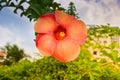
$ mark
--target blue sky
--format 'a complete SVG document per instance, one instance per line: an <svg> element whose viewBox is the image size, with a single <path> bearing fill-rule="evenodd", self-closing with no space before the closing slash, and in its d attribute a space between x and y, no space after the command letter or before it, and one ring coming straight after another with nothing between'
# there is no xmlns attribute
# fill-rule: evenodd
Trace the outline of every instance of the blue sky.
<svg viewBox="0 0 120 80"><path fill-rule="evenodd" d="M36 50L34 39L35 39L34 32L34 28L33 30L34 24L34 22L30 22L26 17L21 17L17 14L14 14L10 8L5 8L1 11L0 12L0 47L3 47L8 41L11 44L17 44L19 47L24 49L27 54L29 54L34 57L34 53L38 52L37 48ZM120 0L54 0L60 3L63 7L67 8L70 1L74 2L76 7L77 11L79 14L80 19L82 19L86 24L90 24L103 25L109 23L113 26L120 26Z"/></svg>
<svg viewBox="0 0 120 80"><path fill-rule="evenodd" d="M38 52L35 46L34 38L35 40L33 25L34 27L34 23L29 21L26 17L21 17L17 14L14 14L12 11L12 9L6 8L5 8L1 11L0 12L0 47L3 47L8 41L11 44L17 44L20 48L24 49L26 53L32 55L30 56L34 56L34 53Z"/></svg>

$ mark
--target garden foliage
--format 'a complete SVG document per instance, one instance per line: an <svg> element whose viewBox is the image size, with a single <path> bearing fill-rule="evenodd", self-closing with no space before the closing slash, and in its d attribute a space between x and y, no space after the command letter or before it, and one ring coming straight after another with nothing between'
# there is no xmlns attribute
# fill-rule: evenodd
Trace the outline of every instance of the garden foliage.
<svg viewBox="0 0 120 80"><path fill-rule="evenodd" d="M22 60L17 63L12 64L14 65L8 66L6 65L0 66L0 80L120 80L120 57L118 56L119 52L114 48L120 48L120 45L119 45L115 42L111 44L108 46L103 45L99 44L97 44L97 42L92 45L91 46L91 41L90 36L91 36L95 35L91 33L93 32L92 30L94 29L96 33L97 33L101 34L101 30L105 30L106 28L107 27L108 29L112 29L111 27L107 26L103 26L99 26L99 28L97 27L93 28L89 28L89 37L85 44L82 47L81 45L81 49L79 57L75 60L70 62L64 63L58 61L51 57L43 57L42 59L31 62L28 60ZM89 47L93 47L94 49L94 46L99 49L101 53L101 57L96 58L95 55L88 50ZM104 51L107 49L111 50L109 51L111 52ZM103 34L109 34L107 31ZM96 37L94 38L98 38L100 37ZM116 35L115 33L114 35Z"/></svg>

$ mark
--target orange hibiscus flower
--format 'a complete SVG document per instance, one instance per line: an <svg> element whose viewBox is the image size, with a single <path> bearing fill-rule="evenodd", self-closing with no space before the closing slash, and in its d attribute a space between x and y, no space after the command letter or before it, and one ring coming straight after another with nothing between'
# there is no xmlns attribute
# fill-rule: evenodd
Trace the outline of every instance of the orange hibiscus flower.
<svg viewBox="0 0 120 80"><path fill-rule="evenodd" d="M87 37L87 30L85 24L80 20L75 19L73 16L69 15L58 10L57 11L56 9L55 14L46 14L40 17L36 22L34 27L35 31L36 32L38 33L36 37L36 45L40 52L45 56L53 56L58 60L62 62L66 62L74 60L79 55L80 49L80 45L82 45L85 41Z"/></svg>

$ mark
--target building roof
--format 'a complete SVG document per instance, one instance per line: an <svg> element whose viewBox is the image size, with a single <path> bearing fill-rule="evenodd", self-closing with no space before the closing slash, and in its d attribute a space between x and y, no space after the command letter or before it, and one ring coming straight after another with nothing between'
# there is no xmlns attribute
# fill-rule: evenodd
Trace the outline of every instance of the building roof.
<svg viewBox="0 0 120 80"><path fill-rule="evenodd" d="M4 57L4 53L2 52L0 52L0 57Z"/></svg>

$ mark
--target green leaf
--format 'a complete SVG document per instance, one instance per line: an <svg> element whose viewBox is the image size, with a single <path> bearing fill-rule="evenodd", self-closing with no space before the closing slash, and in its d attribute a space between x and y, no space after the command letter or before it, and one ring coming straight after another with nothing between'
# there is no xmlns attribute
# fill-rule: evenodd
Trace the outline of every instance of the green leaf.
<svg viewBox="0 0 120 80"><path fill-rule="evenodd" d="M116 59L118 60L116 61L120 62L120 57Z"/></svg>
<svg viewBox="0 0 120 80"><path fill-rule="evenodd" d="M118 57L118 51L114 50L112 50L112 53L109 53L112 55L111 59L116 62Z"/></svg>
<svg viewBox="0 0 120 80"><path fill-rule="evenodd" d="M9 6L15 7L15 5L12 1Z"/></svg>
<svg viewBox="0 0 120 80"><path fill-rule="evenodd" d="M31 4L30 7L33 11L34 9L34 13L35 11L39 16L41 13L41 8L42 8L39 4L33 5L35 4Z"/></svg>
<svg viewBox="0 0 120 80"><path fill-rule="evenodd" d="M90 72L89 71L90 80L94 80L94 75Z"/></svg>

